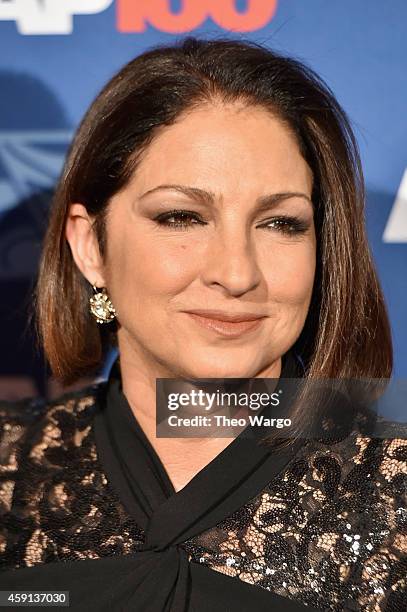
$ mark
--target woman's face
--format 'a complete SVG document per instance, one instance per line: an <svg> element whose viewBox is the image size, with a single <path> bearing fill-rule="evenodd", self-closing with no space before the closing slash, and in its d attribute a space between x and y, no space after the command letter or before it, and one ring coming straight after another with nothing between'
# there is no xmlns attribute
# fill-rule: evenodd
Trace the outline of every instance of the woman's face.
<svg viewBox="0 0 407 612"><path fill-rule="evenodd" d="M107 256L103 279L116 310L120 326L118 337L121 357L134 363L152 364L158 376L203 378L274 376L279 359L296 341L304 325L312 294L316 261L316 242L311 199L312 173L301 155L295 138L283 123L261 108L219 104L195 110L170 127L165 127L150 145L131 182L111 199L107 221ZM203 326L188 311L194 309L220 310L227 313L252 313L265 316L256 327L239 335L229 336Z"/></svg>

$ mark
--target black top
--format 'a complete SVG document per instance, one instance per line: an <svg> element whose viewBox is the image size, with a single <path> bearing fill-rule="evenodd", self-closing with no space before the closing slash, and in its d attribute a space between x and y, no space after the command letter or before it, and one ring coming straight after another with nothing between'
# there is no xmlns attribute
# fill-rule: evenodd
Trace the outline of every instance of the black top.
<svg viewBox="0 0 407 612"><path fill-rule="evenodd" d="M407 567L402 553L402 526L406 521L405 498L405 440L381 440L353 437L333 444L297 442L288 449L273 450L257 443L256 437L239 436L176 493L160 459L138 423L122 391L119 365L116 361L107 382L46 405L34 402L18 406L2 405L2 513L0 541L3 547L0 589L69 591L71 610L173 612L187 612L335 610L406 610L407 600L403 585ZM302 367L291 350L283 358L281 378L302 376Z"/></svg>

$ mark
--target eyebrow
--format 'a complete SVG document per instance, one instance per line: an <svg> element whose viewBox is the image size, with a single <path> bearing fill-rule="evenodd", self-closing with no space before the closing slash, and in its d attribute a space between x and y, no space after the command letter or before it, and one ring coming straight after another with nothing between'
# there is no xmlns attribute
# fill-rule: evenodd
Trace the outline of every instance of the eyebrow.
<svg viewBox="0 0 407 612"><path fill-rule="evenodd" d="M140 198L141 199L159 190L170 189L184 194L196 200L213 206L216 196L213 192L195 187L176 184L162 184L151 189L145 192ZM269 209L281 201L295 197L300 197L305 199L313 205L312 201L308 195L302 192L292 192L282 192L260 196L256 201L256 210L261 211Z"/></svg>

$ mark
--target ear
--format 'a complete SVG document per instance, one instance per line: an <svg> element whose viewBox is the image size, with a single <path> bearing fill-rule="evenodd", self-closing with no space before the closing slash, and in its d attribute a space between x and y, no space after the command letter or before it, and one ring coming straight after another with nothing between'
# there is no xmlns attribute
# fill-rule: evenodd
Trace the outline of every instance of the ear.
<svg viewBox="0 0 407 612"><path fill-rule="evenodd" d="M86 209L82 204L74 203L70 207L66 224L65 234L71 250L75 263L90 284L100 287L105 286L104 267L97 240L96 234L92 226L93 220L89 215Z"/></svg>

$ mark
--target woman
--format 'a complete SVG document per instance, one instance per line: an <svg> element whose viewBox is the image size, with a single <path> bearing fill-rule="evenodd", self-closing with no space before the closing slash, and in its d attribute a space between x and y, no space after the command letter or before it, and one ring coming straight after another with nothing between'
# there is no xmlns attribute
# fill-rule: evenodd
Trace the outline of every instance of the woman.
<svg viewBox="0 0 407 612"><path fill-rule="evenodd" d="M48 403L29 401L2 407L2 589L70 591L70 606L76 610L405 610L402 497L405 492L405 440L369 438L353 432L331 443L297 435L284 444L259 443L255 437L156 438L156 379L243 378L387 378L392 372L392 348L389 321L365 234L363 178L356 143L346 116L327 87L310 69L252 42L229 40L206 41L188 37L175 45L148 50L124 67L95 99L75 135L53 203L38 282L37 307L40 335L54 375L69 384L99 368L107 345L116 344L120 353L107 381Z"/></svg>

